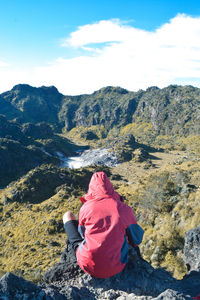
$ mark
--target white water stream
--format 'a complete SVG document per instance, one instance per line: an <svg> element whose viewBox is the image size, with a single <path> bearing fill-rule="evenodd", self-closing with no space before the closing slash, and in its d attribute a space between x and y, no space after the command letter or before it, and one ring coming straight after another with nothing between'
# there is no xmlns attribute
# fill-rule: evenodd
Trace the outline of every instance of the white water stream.
<svg viewBox="0 0 200 300"><path fill-rule="evenodd" d="M94 149L92 150L87 150L83 151L81 155L77 156L69 157L65 157L62 153L58 152L56 153L59 158L62 162L62 166L67 167L73 169L81 168L82 167L86 167L90 165L102 165L113 166L117 164L117 160L116 156L112 153L107 150L109 149Z"/></svg>

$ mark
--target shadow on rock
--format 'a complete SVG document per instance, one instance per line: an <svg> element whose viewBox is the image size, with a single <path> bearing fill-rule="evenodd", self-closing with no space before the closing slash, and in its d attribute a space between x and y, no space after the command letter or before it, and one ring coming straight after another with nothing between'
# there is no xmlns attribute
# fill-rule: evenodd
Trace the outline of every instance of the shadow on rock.
<svg viewBox="0 0 200 300"><path fill-rule="evenodd" d="M56 264L53 268L45 273L43 278L46 283L58 282L63 281L67 281L71 279L79 277L85 273L82 271L77 263L75 255L72 248L71 248L70 244L69 244L61 255L60 262Z"/></svg>
<svg viewBox="0 0 200 300"><path fill-rule="evenodd" d="M130 246L129 251L129 261L122 272L112 277L105 279L101 279L95 278L83 272L78 266L72 250L65 250L62 255L60 263L56 264L51 270L45 273L44 280L48 283L52 283L59 288L61 293L69 296L69 287L71 290L71 299L105 299L142 299L141 296L145 296L145 299L192 299L191 296L197 296L200 285L200 273L192 274L182 280L178 280L172 277L171 274L163 269L154 269L149 263L138 256L134 249ZM129 297L133 294L134 298Z"/></svg>
<svg viewBox="0 0 200 300"><path fill-rule="evenodd" d="M184 251L186 263L191 267L192 271L181 280L174 279L165 269L155 269L146 261L142 259L132 247L129 248L129 260L124 270L120 273L112 277L105 279L100 279L92 277L81 270L77 264L75 256L71 247L65 249L61 256L60 262L56 264L53 268L44 274L44 282L37 286L31 282L27 281L22 278L10 273L5 274L0 280L0 299L8 300L12 299L59 300L72 300L85 299L89 300L100 299L135 300L147 300L154 299L158 300L165 299L191 299L200 293L200 274L199 270L200 236L200 226L186 233ZM193 258L193 265L190 259L190 253Z"/></svg>

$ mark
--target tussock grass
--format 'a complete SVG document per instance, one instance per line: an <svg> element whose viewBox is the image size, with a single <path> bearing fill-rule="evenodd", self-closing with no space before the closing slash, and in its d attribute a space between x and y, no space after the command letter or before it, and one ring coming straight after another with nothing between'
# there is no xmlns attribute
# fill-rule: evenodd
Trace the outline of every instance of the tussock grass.
<svg viewBox="0 0 200 300"><path fill-rule="evenodd" d="M0 192L0 223L1 227L0 242L0 252L1 274L8 271L14 272L36 282L41 279L42 274L53 266L58 261L66 243L66 236L63 229L62 216L68 210L72 210L77 217L81 204L79 198L87 191L88 183L93 172L104 170L110 177L116 190L125 197L126 203L132 207L136 215L138 222L145 230L144 241L140 247L144 258L148 260L154 267L164 267L179 279L187 272L183 257L184 236L187 231L199 225L200 221L200 162L198 157L189 152L175 151L154 153L155 159L152 160L154 167L144 168L145 163L132 160L111 169L103 167L93 167L85 169L67 171L51 166L42 166L31 171L17 182L11 184ZM50 193L45 189L45 194L41 184L44 173L46 177L46 188L49 186ZM12 197L15 190L20 191L23 202ZM28 201L27 192L37 195L36 200ZM52 187L51 180L62 174L60 180Z"/></svg>

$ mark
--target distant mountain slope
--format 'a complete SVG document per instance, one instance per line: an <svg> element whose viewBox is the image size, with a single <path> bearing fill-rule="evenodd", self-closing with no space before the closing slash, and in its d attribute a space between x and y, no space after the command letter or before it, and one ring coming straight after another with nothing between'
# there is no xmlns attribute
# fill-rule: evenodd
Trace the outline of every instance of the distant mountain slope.
<svg viewBox="0 0 200 300"><path fill-rule="evenodd" d="M82 126L89 127L93 125L104 125L108 130L113 127L119 125L125 125L132 122L132 117L137 107L139 98L138 93L133 93L121 88L117 87L107 87L99 90L90 95L83 95L75 97L65 97L62 107L59 113L60 120L65 121L65 125L68 131L69 130L77 126Z"/></svg>
<svg viewBox="0 0 200 300"><path fill-rule="evenodd" d="M0 95L0 113L5 114L8 119L16 118L20 121L24 123L25 122L37 123L43 121L52 124L57 124L58 120L57 116L61 105L62 96L55 87L42 87L38 88L32 87L28 85L20 84L21 85L14 86L13 89ZM10 107L12 108L12 115L9 111ZM6 109L7 106L9 109Z"/></svg>
<svg viewBox="0 0 200 300"><path fill-rule="evenodd" d="M18 121L35 123L42 122L46 122L54 126L55 129L60 130L65 127L68 131L77 126L89 127L93 125L103 125L108 131L112 128L126 125L130 123L148 123L152 125L157 134L178 134L182 135L195 134L200 134L200 89L190 86L178 86L174 85L161 89L154 87L149 88L145 91L141 90L137 92L130 92L124 89L117 87L106 87L99 90L90 95L69 96L65 96L59 93L55 87L46 87L34 88L28 85L17 85L12 90L0 95L0 113L4 114L9 120L17 118Z"/></svg>
<svg viewBox="0 0 200 300"><path fill-rule="evenodd" d="M162 89L154 88L150 88L145 92L141 98L135 114L133 117L137 122L145 121L152 124L155 130L162 134L178 134L182 135L195 134L200 134L200 89L189 86L171 86Z"/></svg>
<svg viewBox="0 0 200 300"><path fill-rule="evenodd" d="M68 156L75 154L75 151L81 147L73 144L67 139L53 133L52 128L44 122L35 124L29 123L25 123L21 124L15 121L8 121L4 115L0 115L0 188L5 186L12 180L16 179L31 169L43 163L51 163L58 164L60 161L57 156L56 152L59 151Z"/></svg>

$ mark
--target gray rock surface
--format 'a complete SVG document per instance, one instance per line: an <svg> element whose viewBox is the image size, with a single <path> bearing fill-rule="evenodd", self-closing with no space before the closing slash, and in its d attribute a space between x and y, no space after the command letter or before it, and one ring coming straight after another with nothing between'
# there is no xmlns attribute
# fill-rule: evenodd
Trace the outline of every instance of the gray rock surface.
<svg viewBox="0 0 200 300"><path fill-rule="evenodd" d="M66 296L65 296L61 294L57 291L56 287L50 286L49 286L44 289L43 288L38 286L33 283L13 274L9 272L2 276L0 280L0 300L66 300Z"/></svg>
<svg viewBox="0 0 200 300"><path fill-rule="evenodd" d="M181 300L188 299L192 299L191 297L186 295L186 296L181 293L178 292L170 289L167 289L166 291L162 293L157 297L155 298L147 296L139 296L139 297L134 295L133 293L131 294L118 297L117 300L148 300L152 299L157 300L165 300L163 299L170 300L174 300L178 299Z"/></svg>
<svg viewBox="0 0 200 300"><path fill-rule="evenodd" d="M159 295L159 296L153 299L158 300L166 299L170 300L181 299L179 300L184 299L182 300L187 299L192 299L191 297L178 292L170 289L167 290Z"/></svg>
<svg viewBox="0 0 200 300"><path fill-rule="evenodd" d="M174 279L168 272L163 269L155 269L147 262L137 255L134 249L130 247L129 252L129 260L124 270L120 273L112 277L105 279L99 279L92 277L81 270L76 262L75 256L71 247L66 248L62 255L59 263L55 264L55 266L44 274L44 282L38 286L19 277L9 272L0 279L0 299L4 300L15 299L27 299L46 300L83 299L92 300L97 299L102 300L106 299L129 300L149 300L153 299L157 300L166 299L191 299L200 293L200 285L199 258L200 246L198 242L199 232L199 226L186 234L186 243L185 247L191 250L194 245L193 258L196 262L193 268L197 265L197 269L192 271L181 280Z"/></svg>
<svg viewBox="0 0 200 300"><path fill-rule="evenodd" d="M15 275L11 273L6 273L0 280L0 299L6 299L4 300L11 299L37 299L39 300L44 298L45 292L40 288L34 284L30 282L25 280L22 278Z"/></svg>
<svg viewBox="0 0 200 300"><path fill-rule="evenodd" d="M174 278L166 271L162 269L154 269L148 262L137 256L136 252L131 247L129 250L129 262L122 272L110 278L104 279L100 279L94 278L82 272L78 266L71 250L63 252L60 262L54 266L51 270L45 273L44 279L48 284L52 283L59 289L61 293L66 295L67 299L116 299L120 300L139 299L192 299L191 296L196 296L200 291L200 273L198 272L192 273L181 281ZM72 266L69 265L73 262Z"/></svg>
<svg viewBox="0 0 200 300"><path fill-rule="evenodd" d="M197 227L187 232L185 236L184 255L184 259L189 271L196 270L196 271L200 271L200 226Z"/></svg>

